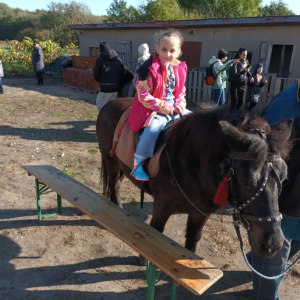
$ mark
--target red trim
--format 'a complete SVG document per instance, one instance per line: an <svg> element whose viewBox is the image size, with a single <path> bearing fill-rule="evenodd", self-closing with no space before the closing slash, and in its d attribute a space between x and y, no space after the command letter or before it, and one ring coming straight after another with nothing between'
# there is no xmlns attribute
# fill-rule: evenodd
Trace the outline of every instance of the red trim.
<svg viewBox="0 0 300 300"><path fill-rule="evenodd" d="M114 141L113 147L110 153L110 156L115 156L115 153L118 142L119 139L125 125L128 121L128 118L126 118L123 123L118 133L116 141Z"/></svg>

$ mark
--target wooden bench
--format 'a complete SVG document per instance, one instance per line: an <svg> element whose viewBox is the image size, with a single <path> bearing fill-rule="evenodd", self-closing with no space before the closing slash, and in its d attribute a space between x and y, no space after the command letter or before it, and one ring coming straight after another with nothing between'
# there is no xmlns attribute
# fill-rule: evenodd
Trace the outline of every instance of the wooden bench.
<svg viewBox="0 0 300 300"><path fill-rule="evenodd" d="M222 271L183 247L147 224L141 222L131 215L92 190L50 165L44 165L36 163L31 163L22 166L29 174L35 176L36 190L36 195L39 221L42 219L40 200L40 196L46 192L46 190L51 189L57 193L58 213L62 213L61 197L67 200L98 223L146 258L147 284L148 284L147 299L154 300L155 285L159 280L156 275L156 268L170 276L173 280L172 299L176 299L176 285L181 285L196 295L200 295L216 282L223 275ZM54 214L44 217L44 218L52 216Z"/></svg>

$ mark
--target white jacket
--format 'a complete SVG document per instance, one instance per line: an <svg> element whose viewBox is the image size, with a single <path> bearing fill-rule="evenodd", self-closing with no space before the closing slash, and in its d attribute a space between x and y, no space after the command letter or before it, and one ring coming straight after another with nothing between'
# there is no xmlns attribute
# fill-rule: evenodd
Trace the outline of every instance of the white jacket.
<svg viewBox="0 0 300 300"><path fill-rule="evenodd" d="M2 62L0 59L0 77L4 77L4 74Z"/></svg>

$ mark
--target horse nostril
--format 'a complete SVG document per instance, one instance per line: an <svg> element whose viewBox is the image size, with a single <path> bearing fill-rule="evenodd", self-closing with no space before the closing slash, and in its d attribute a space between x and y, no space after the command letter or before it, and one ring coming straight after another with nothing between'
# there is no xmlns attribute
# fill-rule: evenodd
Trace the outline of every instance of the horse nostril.
<svg viewBox="0 0 300 300"><path fill-rule="evenodd" d="M272 249L267 246L269 245L263 244L262 243L260 247L262 251L263 252L269 255L271 254L273 250Z"/></svg>

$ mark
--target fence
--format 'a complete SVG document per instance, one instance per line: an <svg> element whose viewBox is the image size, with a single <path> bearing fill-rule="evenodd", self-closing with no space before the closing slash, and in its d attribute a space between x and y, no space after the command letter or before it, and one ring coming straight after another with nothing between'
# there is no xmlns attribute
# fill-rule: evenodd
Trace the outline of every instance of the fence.
<svg viewBox="0 0 300 300"><path fill-rule="evenodd" d="M211 86L207 86L203 81L205 74L202 70L194 69L189 69L188 72L186 84L187 92L186 90L187 95L186 97L187 101L191 104L195 104L201 102L210 102L212 98L212 90ZM260 89L260 99L257 105L254 110L258 113L261 113L264 108L265 108L275 95L293 84L298 81L298 79L292 78L285 78L277 77L276 74L271 73L267 73L263 77L269 81L264 87ZM231 83L227 82L227 87L225 91L225 105L229 107L230 101L230 84Z"/></svg>

